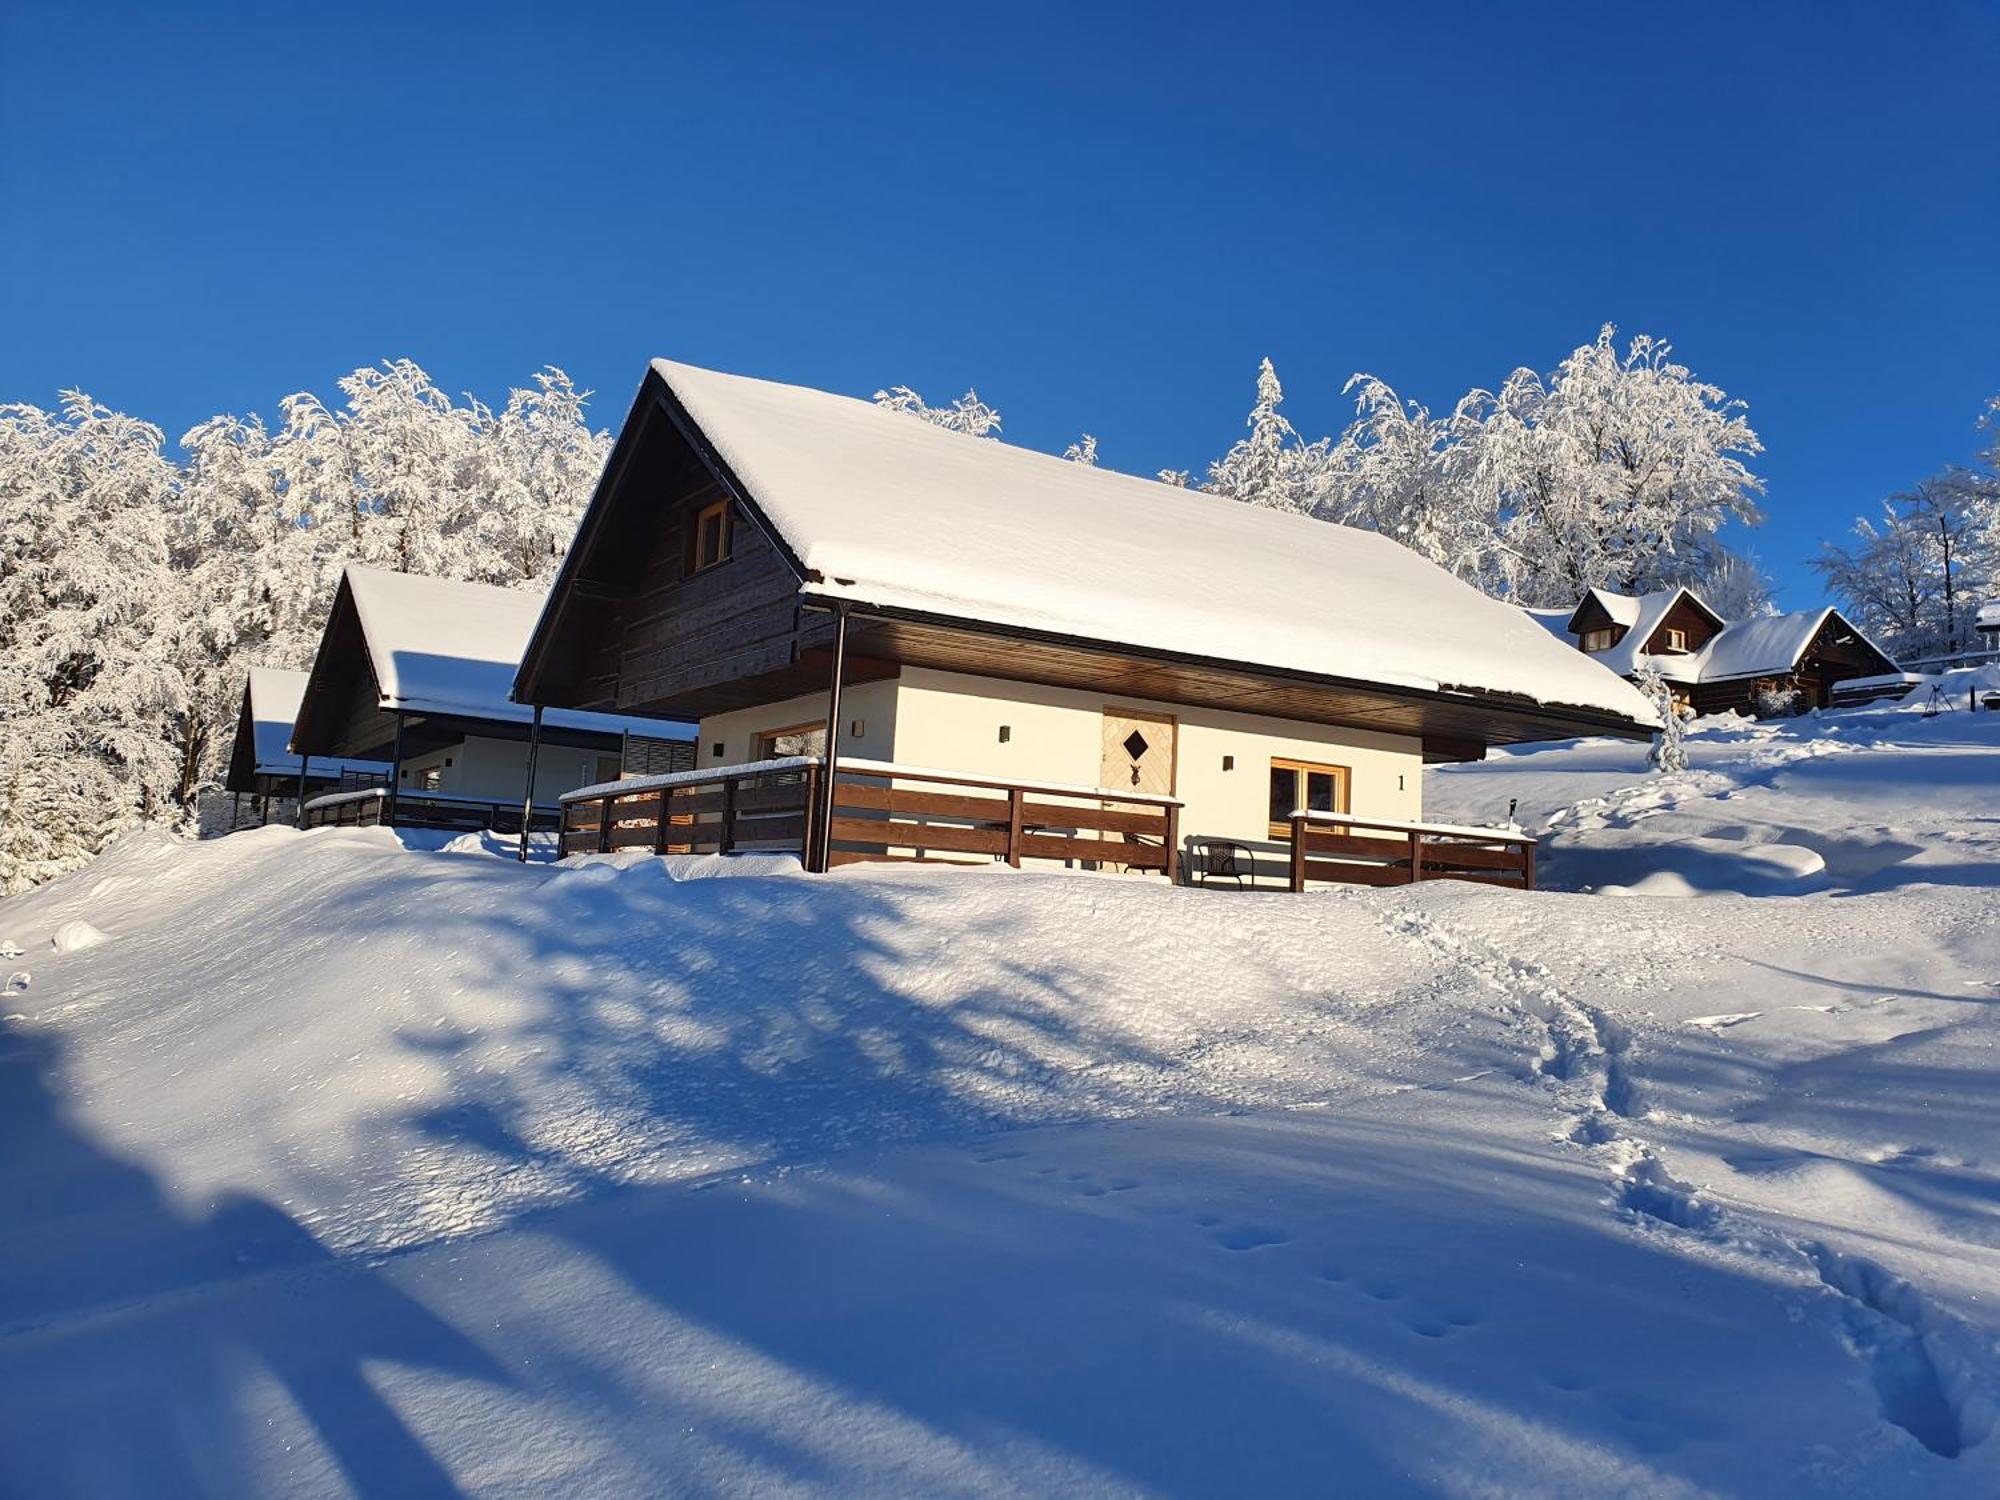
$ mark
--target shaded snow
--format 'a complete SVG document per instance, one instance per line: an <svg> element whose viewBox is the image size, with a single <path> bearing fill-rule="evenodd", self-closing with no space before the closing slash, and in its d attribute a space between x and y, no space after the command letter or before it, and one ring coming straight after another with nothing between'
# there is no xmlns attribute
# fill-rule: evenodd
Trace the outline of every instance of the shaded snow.
<svg viewBox="0 0 2000 1500"><path fill-rule="evenodd" d="M1481 823L1517 793L1554 869L1636 879L1681 837L1814 851L1821 890L1688 901L1433 884L1302 897L1170 890L1147 880L1005 872L851 871L806 878L793 862L619 857L547 867L412 851L385 830L256 830L194 847L134 836L89 869L0 905L0 934L44 955L0 1042L1 1217L0 1489L30 1493L976 1493L1349 1492L1373 1495L1969 1495L2000 1491L1995 1044L2000 1038L2000 718L1883 713L1696 727L1696 770L1665 788L1635 746L1579 744L1432 774L1429 812ZM51 935L69 921L100 923L115 943L52 954Z"/></svg>

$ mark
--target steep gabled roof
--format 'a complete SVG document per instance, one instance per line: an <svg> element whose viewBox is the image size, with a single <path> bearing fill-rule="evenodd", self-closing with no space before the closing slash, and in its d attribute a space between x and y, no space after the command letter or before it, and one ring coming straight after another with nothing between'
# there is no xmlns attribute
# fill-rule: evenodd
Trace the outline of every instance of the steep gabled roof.
<svg viewBox="0 0 2000 1500"><path fill-rule="evenodd" d="M451 581L350 564L345 569L300 705L292 742L320 752L375 747L382 735L361 731L359 719L388 723L395 714L519 727L532 720L533 708L509 698L512 681L543 604L542 595L481 584ZM692 737L692 727L665 720L552 708L545 711L544 730L570 730L598 736Z"/></svg>
<svg viewBox="0 0 2000 1500"><path fill-rule="evenodd" d="M1384 536L1240 503L941 429L852 398L661 361L651 366L800 576L804 598L1270 671L1335 676L1390 688L1576 710L1630 729L1654 724L1653 709L1636 691L1502 602L1487 597Z"/></svg>
<svg viewBox="0 0 2000 1500"><path fill-rule="evenodd" d="M1593 656L1623 677L1636 673L1648 657L1668 681L1690 684L1790 673L1830 619L1836 621L1893 668L1893 660L1831 607L1754 617L1727 623L1691 589L1681 586L1634 597L1592 588L1569 617L1570 624L1592 598L1616 621L1629 627L1615 645ZM1684 654L1652 654L1643 649L1678 603L1685 600L1718 624L1718 632L1695 651Z"/></svg>
<svg viewBox="0 0 2000 1500"><path fill-rule="evenodd" d="M257 791L256 777L296 778L302 769L302 758L288 748L308 679L307 672L267 667L250 667L239 711L238 726L224 786L228 791ZM385 763L353 759L316 758L308 769L315 778L334 777L347 770L373 774L388 770Z"/></svg>

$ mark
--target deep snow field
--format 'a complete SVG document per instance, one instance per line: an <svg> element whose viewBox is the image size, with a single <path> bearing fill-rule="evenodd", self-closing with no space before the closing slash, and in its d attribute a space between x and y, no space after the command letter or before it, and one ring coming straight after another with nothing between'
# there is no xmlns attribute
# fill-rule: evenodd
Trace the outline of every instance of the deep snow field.
<svg viewBox="0 0 2000 1500"><path fill-rule="evenodd" d="M1918 1496L2000 1492L2000 714L1892 710L1700 725L1688 775L1651 777L1640 746L1585 741L1430 774L1427 817L1548 827L1541 893L1439 884L1252 896L1085 875L859 870L808 880L780 861L609 861L523 866L477 849L408 850L384 830L258 830L192 846L142 834L54 885L1 904L0 1119L0 1494L1175 1494Z"/></svg>

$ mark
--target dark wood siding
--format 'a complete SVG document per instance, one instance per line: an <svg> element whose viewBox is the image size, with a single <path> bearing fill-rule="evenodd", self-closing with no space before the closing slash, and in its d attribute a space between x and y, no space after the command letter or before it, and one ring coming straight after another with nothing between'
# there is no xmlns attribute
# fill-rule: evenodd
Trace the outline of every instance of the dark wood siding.
<svg viewBox="0 0 2000 1500"><path fill-rule="evenodd" d="M1658 624L1644 649L1651 655L1672 655L1665 646L1668 630L1679 629L1686 633L1688 653L1696 652L1717 633L1720 628L1714 618L1683 594L1670 608Z"/></svg>
<svg viewBox="0 0 2000 1500"><path fill-rule="evenodd" d="M729 557L723 563L692 572L691 532L696 515L729 492L659 399L643 391L592 507L602 516L557 596L547 659L537 670L537 683L545 702L582 709L696 715L712 707L709 690L738 684L755 699L757 680L797 673L803 655L832 637L829 616L800 610L798 575L752 516L731 503ZM774 683L766 685L772 696L785 696Z"/></svg>

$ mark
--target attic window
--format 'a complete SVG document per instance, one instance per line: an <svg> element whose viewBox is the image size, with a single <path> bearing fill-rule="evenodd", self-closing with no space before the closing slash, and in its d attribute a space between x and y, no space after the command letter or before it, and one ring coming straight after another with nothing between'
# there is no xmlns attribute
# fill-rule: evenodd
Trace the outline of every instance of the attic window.
<svg viewBox="0 0 2000 1500"><path fill-rule="evenodd" d="M1688 636L1685 629L1677 628L1667 628L1664 633L1663 650L1675 652L1686 652L1688 648Z"/></svg>
<svg viewBox="0 0 2000 1500"><path fill-rule="evenodd" d="M1608 650L1615 642L1615 632L1607 627L1583 632L1581 639L1581 649L1589 654Z"/></svg>
<svg viewBox="0 0 2000 1500"><path fill-rule="evenodd" d="M698 572L727 561L731 553L731 529L727 500L720 500L703 507L695 516L690 535L689 573Z"/></svg>

